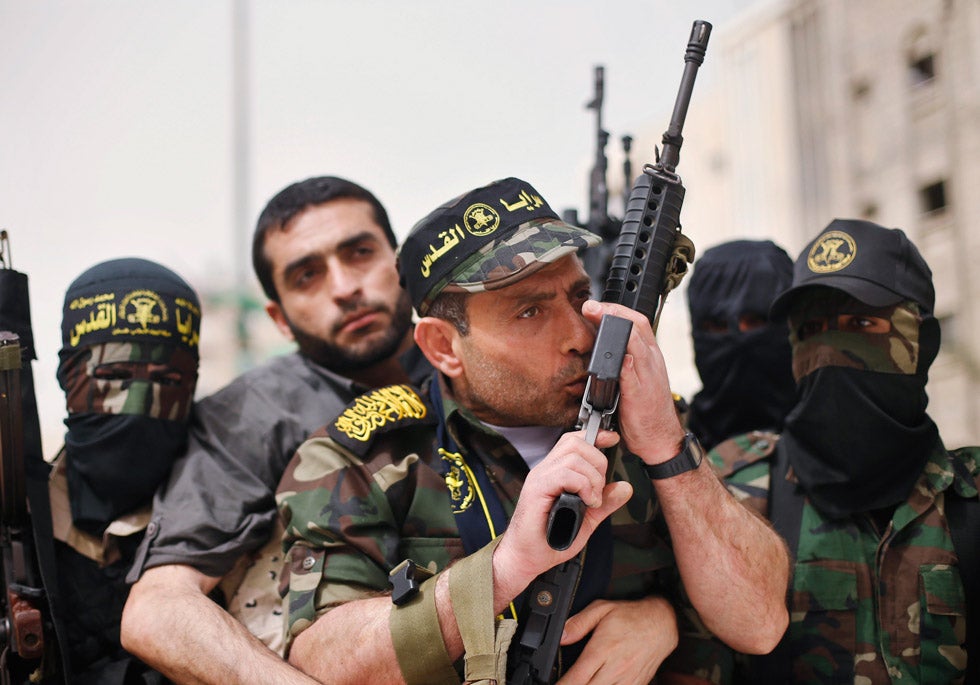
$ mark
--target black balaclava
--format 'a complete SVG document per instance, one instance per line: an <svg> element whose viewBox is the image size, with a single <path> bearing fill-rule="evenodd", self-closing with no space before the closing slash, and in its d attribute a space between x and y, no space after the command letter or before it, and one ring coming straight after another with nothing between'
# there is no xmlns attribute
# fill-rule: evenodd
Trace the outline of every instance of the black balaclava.
<svg viewBox="0 0 980 685"><path fill-rule="evenodd" d="M197 378L200 313L199 299L191 287L173 271L153 262L133 257L102 262L83 273L67 289L64 305L58 381L67 395L66 471L73 524L89 533L99 536L115 518L148 502L185 445L187 422Z"/></svg>
<svg viewBox="0 0 980 685"><path fill-rule="evenodd" d="M694 345L695 361L703 386L691 401L688 424L705 448L709 449L729 437L755 429L780 429L785 415L793 405L795 388L791 372L791 356L785 322L772 323L768 319L768 312L774 296L791 284L793 264L786 252L770 241L739 240L722 244L707 250L695 264L687 292ZM739 319L747 316L765 322L753 330L739 331Z"/></svg>
<svg viewBox="0 0 980 685"><path fill-rule="evenodd" d="M786 418L782 439L794 472L813 504L830 517L838 518L864 511L888 510L907 498L939 436L935 425L926 413L928 369L939 350L940 330L932 311L935 302L930 270L910 241L899 229L890 230L865 221L835 220L802 252L795 266L793 287L778 296L771 313L776 318L788 313L793 351L793 368L798 384L797 404ZM854 325L854 318L889 322L882 330Z"/></svg>

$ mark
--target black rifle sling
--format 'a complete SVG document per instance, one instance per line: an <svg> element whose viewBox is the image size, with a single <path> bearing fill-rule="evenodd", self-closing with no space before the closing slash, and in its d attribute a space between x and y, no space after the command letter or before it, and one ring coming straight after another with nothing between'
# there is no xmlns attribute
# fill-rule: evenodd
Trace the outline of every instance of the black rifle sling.
<svg viewBox="0 0 980 685"><path fill-rule="evenodd" d="M976 498L966 499L955 494L951 488L947 490L946 505L946 514L954 549L958 558L958 566L964 589L966 602L967 632L966 640L968 661L965 683L980 683L980 595L978 591L980 587L980 499Z"/></svg>
<svg viewBox="0 0 980 685"><path fill-rule="evenodd" d="M791 573L787 590L787 606L791 606L793 583L793 570L798 547L805 495L795 482L787 480L789 461L785 443L781 441L776 445L770 468L770 474L768 510L769 518L774 528L786 542L791 556ZM792 657L789 636L789 628L786 633L771 653L751 658L751 683L781 685L790 681L792 672Z"/></svg>

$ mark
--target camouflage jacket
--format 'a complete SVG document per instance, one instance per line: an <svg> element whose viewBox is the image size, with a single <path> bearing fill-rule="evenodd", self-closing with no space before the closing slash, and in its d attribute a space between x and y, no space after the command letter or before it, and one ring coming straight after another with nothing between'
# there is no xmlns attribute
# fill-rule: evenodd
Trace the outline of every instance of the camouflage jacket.
<svg viewBox="0 0 980 685"><path fill-rule="evenodd" d="M427 386L418 393L406 385L375 390L359 398L334 422L304 443L288 466L276 497L286 528L283 545L286 558L282 592L288 595L288 643L322 614L341 603L389 592L388 571L407 558L436 572L465 556L448 487L460 488L458 480L440 474L435 446L436 420L428 401ZM613 478L629 480L635 486L632 500L612 516L613 560L611 579L605 597L616 599L638 598L656 593L672 596L678 591L676 570L652 484L634 455L613 454ZM449 431L471 461L478 454L508 518L512 514L529 468L508 442L458 406L443 386L443 406Z"/></svg>
<svg viewBox="0 0 980 685"><path fill-rule="evenodd" d="M964 589L944 512L947 494L954 490L959 496L976 498L980 481L980 446L947 451L938 440L907 501L897 507L885 529L880 533L869 515L857 515L841 520L829 519L804 499L790 602L791 620L787 635L793 683L962 683L964 678L966 621ZM770 468L778 443L778 435L751 432L720 444L708 457L724 477L732 494L767 517Z"/></svg>

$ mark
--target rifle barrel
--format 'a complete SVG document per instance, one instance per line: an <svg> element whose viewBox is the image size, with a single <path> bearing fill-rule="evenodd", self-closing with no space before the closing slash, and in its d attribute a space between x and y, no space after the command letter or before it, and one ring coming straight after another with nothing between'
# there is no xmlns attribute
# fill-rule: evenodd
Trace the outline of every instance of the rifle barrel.
<svg viewBox="0 0 980 685"><path fill-rule="evenodd" d="M684 140L681 134L689 106L697 72L703 62L712 25L706 21L696 20L693 25L685 56L685 65L669 126L662 139L663 149L660 159L660 165L669 172L673 172L678 164L680 148Z"/></svg>

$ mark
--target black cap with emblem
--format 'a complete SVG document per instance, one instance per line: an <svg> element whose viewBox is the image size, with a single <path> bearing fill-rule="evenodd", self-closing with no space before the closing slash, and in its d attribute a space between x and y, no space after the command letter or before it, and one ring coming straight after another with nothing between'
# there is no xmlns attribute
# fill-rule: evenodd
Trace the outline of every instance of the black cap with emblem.
<svg viewBox="0 0 980 685"><path fill-rule="evenodd" d="M87 269L68 286L64 300L62 326L63 349L66 354L76 349L107 342L149 342L187 348L198 356L200 321L200 301L195 291L184 279L167 267L147 259L130 257L105 261Z"/></svg>
<svg viewBox="0 0 980 685"><path fill-rule="evenodd" d="M805 287L820 286L838 289L869 305L885 306L908 300L916 302L926 313L934 310L935 296L931 271L919 252L902 230L885 228L869 221L849 219L835 219L812 241L807 245L796 260L792 285L777 297L770 308L770 319L777 320L784 319L794 298Z"/></svg>
<svg viewBox="0 0 980 685"><path fill-rule="evenodd" d="M424 317L433 299L442 291L479 292L505 287L566 255L601 242L599 237L583 229L563 222L536 190L525 181L511 176L465 193L442 205L417 223L401 246L398 259L400 276L418 313Z"/></svg>

